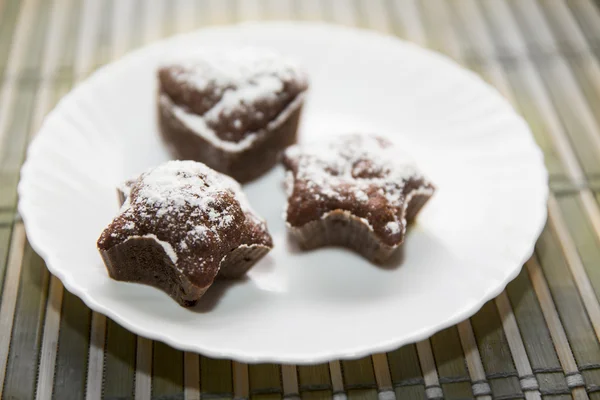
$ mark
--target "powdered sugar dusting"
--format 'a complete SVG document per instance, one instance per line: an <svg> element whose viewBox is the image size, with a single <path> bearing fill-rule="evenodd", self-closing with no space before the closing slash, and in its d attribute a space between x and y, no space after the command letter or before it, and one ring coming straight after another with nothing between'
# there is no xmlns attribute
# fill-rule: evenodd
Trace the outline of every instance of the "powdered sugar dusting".
<svg viewBox="0 0 600 400"><path fill-rule="evenodd" d="M236 193L241 192L240 186L232 179L224 175L217 173L203 164L190 161L173 161L162 165L142 175L138 183L133 202L138 203L143 202L147 205L158 208L157 216L161 217L166 213L172 213L185 206L195 208L209 216L209 220L222 222L227 217L226 213L216 211L211 194L229 191Z"/></svg>
<svg viewBox="0 0 600 400"><path fill-rule="evenodd" d="M385 227L392 235L398 234L401 232L401 228L399 223L396 221L391 221L387 223Z"/></svg>
<svg viewBox="0 0 600 400"><path fill-rule="evenodd" d="M403 191L405 182L409 179L417 176L418 172L412 160L401 153L387 141L378 137L366 135L344 135L325 143L319 142L303 145L296 145L289 148L285 153L287 158L297 165L295 178L304 181L309 189L322 196L344 200L344 196L350 195L355 200L359 202L369 202L369 193L376 189L393 205L398 205L404 200Z"/></svg>
<svg viewBox="0 0 600 400"><path fill-rule="evenodd" d="M125 235L125 240L136 237L152 237L161 245L176 265L178 252L184 252L191 248L199 246L218 247L222 241L231 239L240 225L248 222L259 226L267 232L264 223L252 210L239 184L231 178L215 171L201 163L190 161L170 161L143 174L136 180L130 182L128 186L129 194L121 210L121 216L125 222L121 225L122 232L111 236ZM173 243L162 241L154 234L138 234L141 226L155 226L159 229L166 229L169 235L177 235L177 240ZM176 233L183 230L181 234Z"/></svg>
<svg viewBox="0 0 600 400"><path fill-rule="evenodd" d="M173 60L183 68L176 78L184 85L193 85L196 89L203 91L211 87L224 88L239 88L243 95L238 98L251 101L270 95L282 89L281 81L297 79L306 79L296 62L290 58L281 55L268 49L248 46L239 48L223 49L202 49L191 54L187 54L179 60Z"/></svg>
<svg viewBox="0 0 600 400"><path fill-rule="evenodd" d="M231 178L215 171L201 163L190 161L170 161L144 174L139 178L135 195L134 203L142 202L158 209L156 216L160 217L167 213L176 214L178 210L184 207L191 207L208 216L208 220L222 226L228 226L234 221L227 209L221 210L217 207L214 201L217 194L229 193L237 199L243 211L251 211L249 204L239 184ZM198 231L206 227L196 227Z"/></svg>
<svg viewBox="0 0 600 400"><path fill-rule="evenodd" d="M367 202L369 198L367 194L362 190L361 189L357 189L355 192L355 196L358 201L363 202Z"/></svg>

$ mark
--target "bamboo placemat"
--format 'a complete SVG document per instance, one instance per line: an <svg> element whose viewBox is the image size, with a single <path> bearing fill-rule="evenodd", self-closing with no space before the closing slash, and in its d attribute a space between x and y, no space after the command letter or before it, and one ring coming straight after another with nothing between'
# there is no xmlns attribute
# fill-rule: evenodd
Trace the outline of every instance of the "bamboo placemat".
<svg viewBox="0 0 600 400"><path fill-rule="evenodd" d="M276 399L286 397L320 398L409 399L435 398L562 399L600 398L600 87L600 0L199 0L0 0L0 397L7 399L191 399L239 398ZM88 309L79 299L65 291L28 244L22 223L16 212L16 188L27 145L44 116L73 85L100 66L141 45L168 35L210 25L262 19L320 20L384 31L442 52L475 71L502 92L529 123L544 154L550 177L549 221L537 245L536 253L502 295L486 304L474 317L416 344L362 359L309 366L244 364L183 352L132 334L105 317Z"/></svg>

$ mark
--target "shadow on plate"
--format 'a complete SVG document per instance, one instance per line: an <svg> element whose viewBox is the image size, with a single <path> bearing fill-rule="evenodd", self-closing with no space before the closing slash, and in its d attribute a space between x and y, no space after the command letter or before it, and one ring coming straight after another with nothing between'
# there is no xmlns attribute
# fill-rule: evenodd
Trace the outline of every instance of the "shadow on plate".
<svg viewBox="0 0 600 400"><path fill-rule="evenodd" d="M248 281L248 277L245 276L238 279L217 279L210 287L200 299L197 304L189 309L194 312L203 313L211 312L219 303L227 291L236 286L241 285Z"/></svg>

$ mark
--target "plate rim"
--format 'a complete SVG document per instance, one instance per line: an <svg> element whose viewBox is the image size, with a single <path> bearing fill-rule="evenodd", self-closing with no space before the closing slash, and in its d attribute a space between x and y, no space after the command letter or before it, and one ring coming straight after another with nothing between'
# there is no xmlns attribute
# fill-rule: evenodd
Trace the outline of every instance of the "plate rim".
<svg viewBox="0 0 600 400"><path fill-rule="evenodd" d="M205 27L189 32L173 35L133 50L121 57L93 71L84 79L73 86L69 92L62 97L44 118L36 134L29 143L26 154L26 158L20 170L20 178L17 189L18 195L18 211L21 216L29 244L44 261L49 271L59 279L67 290L77 296L91 309L112 319L120 325L140 336L160 341L180 350L197 352L210 357L235 360L249 363L270 362L275 363L312 364L341 359L346 360L394 350L404 345L421 341L440 331L471 317L486 303L500 294L505 288L520 272L523 266L535 252L535 245L547 222L547 203L549 198L548 173L543 160L544 156L529 126L513 106L491 85L474 72L464 67L446 55L420 46L396 36L360 27L351 27L332 23L308 21L247 21L238 23ZM381 342L365 344L352 349L328 351L298 355L283 354L282 355L246 353L225 348L214 349L201 343L183 344L171 335L149 330L128 321L126 317L99 302L84 288L78 285L72 277L56 265L48 245L44 245L43 234L28 212L27 204L22 200L29 195L29 169L32 162L31 155L39 145L41 135L48 121L61 110L63 104L93 82L106 76L114 65L129 59L138 58L153 48L163 46L168 42L180 40L184 37L246 27L252 28L279 27L294 29L314 29L342 31L352 34L369 35L375 39L393 42L397 45L412 47L416 51L437 59L457 69L471 80L475 80L486 87L488 94L497 96L507 108L514 118L518 119L529 134L532 142L532 152L537 153L538 173L543 180L540 184L541 211L537 217L537 225L534 230L532 222L532 238L518 265L509 271L481 296L434 326L427 326L411 334Z"/></svg>

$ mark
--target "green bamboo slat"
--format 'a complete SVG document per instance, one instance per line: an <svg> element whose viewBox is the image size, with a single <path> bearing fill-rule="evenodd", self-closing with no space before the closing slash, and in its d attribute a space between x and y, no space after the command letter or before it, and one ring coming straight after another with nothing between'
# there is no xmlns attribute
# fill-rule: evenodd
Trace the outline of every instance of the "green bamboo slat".
<svg viewBox="0 0 600 400"><path fill-rule="evenodd" d="M551 138L545 131L543 118L536 106L531 100L522 82L523 76L520 72L518 63L516 64L505 63L503 66L506 75L509 81L517 103L512 105L517 108L517 110L526 120L531 130L538 145L544 153L544 161L552 181L556 178L560 179L566 176L566 172L559 155ZM472 39L467 30L468 21L458 15L454 14L456 28L460 35L462 40L472 45ZM468 65L470 69L486 78L484 71L484 66L479 63L479 59L484 55L474 54L469 61ZM489 59L488 62L495 62Z"/></svg>
<svg viewBox="0 0 600 400"><path fill-rule="evenodd" d="M7 366L7 371L2 394L2 399L11 400L32 399L35 394L36 377L45 308L43 307L47 294L47 289L49 278L49 274L42 259L35 252L27 243L22 260L22 267L12 332L10 351Z"/></svg>
<svg viewBox="0 0 600 400"><path fill-rule="evenodd" d="M54 1L51 0L39 2L35 10L36 15L34 24L31 28L28 45L28 50L21 66L21 74L29 78L36 78L38 73L40 72L40 63L42 58L45 39L48 29L50 11Z"/></svg>
<svg viewBox="0 0 600 400"><path fill-rule="evenodd" d="M230 24L238 23L239 22L243 21L244 17L240 11L240 4L239 0L231 0L231 5L229 10L230 12L228 16L228 20Z"/></svg>
<svg viewBox="0 0 600 400"><path fill-rule="evenodd" d="M592 109L600 109L600 68L597 60L594 59L585 37L568 7L565 1L560 0L553 2L540 2L538 4L556 39L559 44L561 51L565 53L565 57L579 85ZM597 122L600 122L600 116L597 112L595 115Z"/></svg>
<svg viewBox="0 0 600 400"><path fill-rule="evenodd" d="M10 226L13 222L15 220L15 216L14 209L10 208L3 208L5 209L0 209L0 226Z"/></svg>
<svg viewBox="0 0 600 400"><path fill-rule="evenodd" d="M134 388L134 397L137 399L145 399L152 396L152 369L154 352L153 351L153 341L149 339L140 336L136 336L136 358L135 365Z"/></svg>
<svg viewBox="0 0 600 400"><path fill-rule="evenodd" d="M5 143L0 143L0 186L2 189L0 196L0 209L6 210L10 215L14 215L16 204L17 196L16 192L20 169L28 139L28 135L30 124L30 115L32 111L37 91L37 84L31 81L20 85L16 96L14 110L19 110L13 114L12 119L8 126L7 135Z"/></svg>
<svg viewBox="0 0 600 400"><path fill-rule="evenodd" d="M470 377L466 365L462 349L458 332L455 326L439 332L431 337L430 341L436 364L439 379L444 395L445 399L462 399L469 398L473 396Z"/></svg>
<svg viewBox="0 0 600 400"><path fill-rule="evenodd" d="M568 68L565 61L559 56L542 56L533 58L540 75L545 82L549 93L563 122L571 140L574 149L584 170L588 174L597 174L600 170L600 164L596 161L600 156L600 149L591 142L588 131L592 129L584 116L587 112L578 109L579 105L577 101L579 88L571 86ZM529 42L531 48L539 40L538 33L540 29L539 24L517 7L518 3L508 2L513 8L513 17L517 22L524 36L531 38ZM532 51L539 51L533 47ZM551 52L557 49L550 49ZM577 109L573 108L577 104ZM598 121L590 121L596 123Z"/></svg>
<svg viewBox="0 0 600 400"><path fill-rule="evenodd" d="M321 9L322 14L321 17L324 21L333 21L334 17L334 11L332 3L332 0L319 0L319 2Z"/></svg>
<svg viewBox="0 0 600 400"><path fill-rule="evenodd" d="M376 353L372 355L372 362L380 398L387 398L393 395L393 385L389 368L389 365L386 353Z"/></svg>
<svg viewBox="0 0 600 400"><path fill-rule="evenodd" d="M502 326L495 303L491 301L484 305L476 315L471 318L471 322L478 346L484 368L494 397L517 397L522 395L518 374L513 362L506 338L502 329Z"/></svg>
<svg viewBox="0 0 600 400"><path fill-rule="evenodd" d="M299 396L300 392L298 380L298 373L297 366L292 364L280 364L281 370L281 376L283 395L284 398L295 398Z"/></svg>
<svg viewBox="0 0 600 400"><path fill-rule="evenodd" d="M174 7L173 14L176 21L176 27L178 32L188 32L193 31L197 27L199 22L197 16L198 12L197 11L201 6L201 4L193 1L185 0L187 1L181 1L175 2ZM237 10L233 10L234 13Z"/></svg>
<svg viewBox="0 0 600 400"><path fill-rule="evenodd" d="M451 24L451 18L449 13L443 8L449 8L430 0L422 0L418 2L418 8L426 34L427 46L432 49L444 54L454 59L459 63L463 63L461 59L463 52L455 45L457 41L447 39L455 34L454 30Z"/></svg>
<svg viewBox="0 0 600 400"><path fill-rule="evenodd" d="M508 285L506 291L510 299L528 357L539 384L541 393L560 393L569 394L570 392L551 338L538 302L526 269L523 269L516 279Z"/></svg>
<svg viewBox="0 0 600 400"><path fill-rule="evenodd" d="M183 395L183 352L175 349L161 342L154 342L152 367L153 365L152 396L158 398L175 398Z"/></svg>
<svg viewBox="0 0 600 400"><path fill-rule="evenodd" d="M328 400L332 399L333 395L332 395L331 391L306 391L301 394L301 399L306 400Z"/></svg>
<svg viewBox="0 0 600 400"><path fill-rule="evenodd" d="M133 396L134 390L134 373L136 342L136 336L122 327L112 320L107 319L106 328L106 345L104 359L103 394L104 398L129 398Z"/></svg>
<svg viewBox="0 0 600 400"><path fill-rule="evenodd" d="M573 380L580 380L580 382L573 382L572 394L576 400L588 398L585 389L585 383L580 373L564 328L562 324L547 283L538 260L537 256L533 256L525 265L534 290L538 299L553 341L564 373Z"/></svg>
<svg viewBox="0 0 600 400"><path fill-rule="evenodd" d="M589 75L588 67L586 64L590 61L585 59L587 57L594 57L590 55L585 55L581 56L567 57L571 69L591 109L596 110L600 109L600 92L597 90L599 81L592 81ZM600 114L597 112L593 112L597 124L600 124Z"/></svg>
<svg viewBox="0 0 600 400"><path fill-rule="evenodd" d="M377 29L377 27L370 27L366 17L366 9L369 5L364 3L360 0L350 0L346 3L349 3L348 7L353 9L354 14L358 17L356 18L357 26L362 28L373 29Z"/></svg>
<svg viewBox="0 0 600 400"><path fill-rule="evenodd" d="M565 168L558 152L552 138L548 135L541 115L539 110L533 102L522 81L524 77L517 68L510 66L506 66L505 71L515 96L517 103L513 106L517 107L517 111L524 117L530 128L534 136L536 142L543 152L545 165L553 182L556 178L563 179L567 174Z"/></svg>
<svg viewBox="0 0 600 400"><path fill-rule="evenodd" d="M249 365L249 385L251 397L253 399L259 400L264 399L281 399L283 391L282 387L280 366L276 364L257 364L253 365Z"/></svg>
<svg viewBox="0 0 600 400"><path fill-rule="evenodd" d="M554 4L547 2L539 2L538 5L542 10L546 19L550 24L556 38L562 47L562 49L568 56L582 49L579 45L588 42L590 46L591 51L600 36L600 29L596 28L598 36L594 37L586 36L586 33L594 35L585 24L586 20L592 21L600 23L600 10L589 7L593 0L576 1L568 0L560 0ZM583 21L577 18L582 12L586 14ZM569 8L570 3L578 3L574 9ZM584 23L582 26L580 22Z"/></svg>
<svg viewBox="0 0 600 400"><path fill-rule="evenodd" d="M12 224L8 224L6 225L0 225L0 299L1 299L4 283L5 273L8 260L8 255L9 251L12 232Z"/></svg>
<svg viewBox="0 0 600 400"><path fill-rule="evenodd" d="M388 353L388 361L393 384L395 388L395 392L398 399L421 399L425 398L425 389L423 377L415 345L411 344L394 351Z"/></svg>
<svg viewBox="0 0 600 400"><path fill-rule="evenodd" d="M247 0L241 2L238 0L206 0L208 11L208 19L206 23L218 25L231 24L243 17L239 11L240 3L246 2Z"/></svg>
<svg viewBox="0 0 600 400"><path fill-rule="evenodd" d="M550 97L556 104L557 100L557 92L559 92L563 95L569 93L572 98L568 100L571 102L573 98L577 99L578 97L577 89L572 86L561 84L558 83L564 77L568 77L568 71L565 72L564 69L559 69L555 68L556 66L551 65L549 66L545 66L543 67L552 73L546 73L547 71L542 72L540 66L538 69L541 75L548 75L541 78L546 80L546 86L560 86L561 90L553 89L555 92L554 94L550 93ZM507 28L511 31L520 29L519 27L507 26L504 23L500 24L499 21L501 20L505 22L512 23L511 16L502 15L505 17L500 16L498 12L502 11L501 6L496 9L490 7L487 11L486 15L495 34L496 39L503 36L503 29L505 33ZM502 5L502 2L496 2L486 1L485 4L486 6L493 5ZM586 125L586 129L587 128L593 129L589 123L589 118L587 118L587 123L581 125ZM571 149L562 149L564 153L568 155ZM565 123L564 112L561 116L559 111L559 117L563 117L563 123ZM522 41L524 38L517 36L518 41ZM567 106L566 102L562 107L563 111ZM582 158L581 149L578 155L579 155L580 159ZM577 165L575 169L571 168L572 171L577 169L579 167ZM573 136L571 131L571 141L573 141ZM552 80L550 79L551 75L555 75ZM554 104L560 109L561 105ZM570 108L573 108L573 104L569 104ZM588 143L584 147L590 147ZM569 128L573 129L572 124ZM588 156L588 165L590 159ZM500 41L500 46L503 43ZM565 93L562 93L564 89ZM555 62L557 60L552 60ZM589 140L589 136L587 139ZM567 274L569 273L565 271Z"/></svg>
<svg viewBox="0 0 600 400"><path fill-rule="evenodd" d="M594 231L587 218L580 202L578 198L574 196L562 196L557 199L572 237L573 238L579 254L582 260L587 274L595 291L596 297L600 299L600 245Z"/></svg>
<svg viewBox="0 0 600 400"><path fill-rule="evenodd" d="M343 375L345 388L349 399L377 399L377 386L372 363L371 357L365 357L357 360L342 361L341 364Z"/></svg>
<svg viewBox="0 0 600 400"><path fill-rule="evenodd" d="M72 69L74 51L77 35L73 34L78 31L81 1L55 1L51 10L51 24L49 28L48 35L44 40L48 43L48 47L45 51L40 84L42 84L37 100L36 111L43 114L35 114L31 116L35 124L34 129L38 128L40 120L64 94L64 86L70 87L73 78ZM65 369L61 369L60 374L56 371L58 351L58 344L61 340L60 333L60 315L64 293L63 287L56 278L52 278L50 282L45 318L37 385L38 399L59 398L80 398L85 390L85 381L82 374L75 373L64 376ZM87 341L82 342L80 337L73 337L73 343L65 343L63 338L63 344L66 349L80 349L75 354L87 353ZM86 367L85 363L77 365L84 371ZM89 337L89 333L85 331L85 335ZM59 382L55 387L54 382ZM90 320L84 319L84 323ZM83 360L88 361L84 356Z"/></svg>
<svg viewBox="0 0 600 400"><path fill-rule="evenodd" d="M8 54L12 40L20 7L21 1L17 0L6 0L0 13L0 79L4 78L4 75Z"/></svg>
<svg viewBox="0 0 600 400"><path fill-rule="evenodd" d="M342 369L341 362L337 360L328 362L331 379L332 389L334 396L345 396L344 380L343 375Z"/></svg>
<svg viewBox="0 0 600 400"><path fill-rule="evenodd" d="M523 79L525 79L522 72L520 63L502 63L503 71L509 82L516 101L513 105L517 110L526 120L531 130L538 145L544 153L544 161L552 182L555 182L556 179L565 180L566 175L566 171L561 160L560 156L552 139L545 129L546 124L536 104L532 101L531 97L526 88L529 86L524 84ZM465 16L458 12L453 12L454 24L460 36L460 40L468 44L469 48L477 48L475 40L469 30L469 21ZM470 54L469 67L486 78L484 71L485 66L479 64L479 60L488 54ZM496 62L489 59L487 62Z"/></svg>
<svg viewBox="0 0 600 400"><path fill-rule="evenodd" d="M302 396L327 396L331 397L332 393L331 378L328 364L317 364L319 365L303 366L298 366L297 369L298 373L299 389Z"/></svg>
<svg viewBox="0 0 600 400"><path fill-rule="evenodd" d="M99 31L97 35L96 48L96 64L94 68L97 68L105 64L111 60L112 44L112 36L111 32L112 28L112 16L113 0L102 1L102 9L98 16L100 20Z"/></svg>
<svg viewBox="0 0 600 400"><path fill-rule="evenodd" d="M231 361L227 360L214 359L202 356L200 362L201 388L202 396L210 396L211 399L232 399L233 395L233 389L232 366Z"/></svg>
<svg viewBox="0 0 600 400"><path fill-rule="evenodd" d="M294 11L294 7L293 0L260 0L261 20L288 20L292 18Z"/></svg>
<svg viewBox="0 0 600 400"><path fill-rule="evenodd" d="M208 9L206 0L201 2L195 2L195 16L194 21L195 25L199 27L209 24L210 22ZM240 2L240 5L244 3Z"/></svg>
<svg viewBox="0 0 600 400"><path fill-rule="evenodd" d="M129 33L129 42L132 49L142 46L143 42L143 12L135 12L131 21L131 27ZM134 6L136 10L142 10L145 2L142 0L135 0L135 6Z"/></svg>
<svg viewBox="0 0 600 400"><path fill-rule="evenodd" d="M573 112L572 105L564 95L563 91L555 84L556 80L554 76L548 70L549 66L539 63L538 68L541 76L546 83L546 87L551 97L557 111L564 125L566 131L569 136L572 146L583 169L587 176L600 174L600 165L597 161L599 156L598 151L590 143L589 139L585 133L586 127L577 114Z"/></svg>
<svg viewBox="0 0 600 400"><path fill-rule="evenodd" d="M16 99L12 121L8 128L4 143L0 143L0 186L2 190L0 197L0 210L15 210L17 197L16 190L21 165L23 161L25 148L27 143L32 109L37 87L37 82L33 80L23 80L19 86L19 94ZM22 66L35 74L39 73L42 50L44 43L44 35L47 29L48 17L48 8L51 2L44 2L36 14L35 25L36 29L32 29L27 44L29 49L23 62Z"/></svg>
<svg viewBox="0 0 600 400"><path fill-rule="evenodd" d="M594 182L582 182L578 183L570 182L565 178L560 176L549 176L549 187L551 192L558 196L566 195L571 194L575 194L584 188L590 188L591 190L595 190L600 189L600 186L595 187L596 183Z"/></svg>
<svg viewBox="0 0 600 400"><path fill-rule="evenodd" d="M161 36L164 37L173 35L178 32L177 21L175 20L174 5L175 1L163 1L161 18L162 20L162 27Z"/></svg>
<svg viewBox="0 0 600 400"><path fill-rule="evenodd" d="M301 20L305 20L309 21L314 20L322 20L324 16L324 1L320 0L294 0L294 7L295 11L294 15L296 19Z"/></svg>
<svg viewBox="0 0 600 400"><path fill-rule="evenodd" d="M56 361L53 399L60 400L71 400L84 399L89 340L89 333L91 321L91 311L79 298L67 291L64 291L63 303Z"/></svg>
<svg viewBox="0 0 600 400"><path fill-rule="evenodd" d="M351 400L371 400L378 399L377 389L351 389L353 390L349 390L347 394L347 398Z"/></svg>
<svg viewBox="0 0 600 400"><path fill-rule="evenodd" d="M418 3L409 1L403 1L393 0L387 2L388 17L390 21L391 33L420 45L425 46L426 41L421 24L418 20L418 16L419 12Z"/></svg>
<svg viewBox="0 0 600 400"><path fill-rule="evenodd" d="M54 85L52 104L56 105L64 96L68 94L73 87L74 83L74 76L72 68L66 69L66 68L61 71L60 76L57 76L53 83L53 87ZM63 60L69 63L73 62L72 61L72 55L63 54ZM65 53L69 53L72 52L72 48L70 46L65 49Z"/></svg>
<svg viewBox="0 0 600 400"><path fill-rule="evenodd" d="M600 345L594 336L593 329L589 320L578 292L556 238L550 230L546 228L537 243L536 250L543 271L567 336L574 356L580 370L597 367L600 359ZM600 370L590 369L582 372L588 386L594 382L600 382Z"/></svg>
<svg viewBox="0 0 600 400"><path fill-rule="evenodd" d="M440 399L444 397L444 394L441 388L438 375L430 339L426 339L416 343L416 347L417 353L423 374L427 397L431 399Z"/></svg>
<svg viewBox="0 0 600 400"><path fill-rule="evenodd" d="M45 308L43 306L45 302L49 275L41 260L27 245L21 264L21 270L9 353L2 397L8 399L34 398L35 390L36 374ZM36 82L24 79L19 86L14 105L12 118L8 125L4 140L0 145L0 187L2 191L0 198L0 208L14 214L16 204L16 189L20 167L23 160L25 146L27 142L30 129L30 116L37 92ZM27 44L31 51L25 54L22 63L23 70L39 71L40 56L44 43L43 37L47 27L48 1L35 12L34 21L35 27L28 33Z"/></svg>
<svg viewBox="0 0 600 400"><path fill-rule="evenodd" d="M71 7L67 10L63 10L69 14L67 21L67 26L65 30L66 34L62 43L62 51L60 55L59 62L60 67L57 72L56 81L61 83L66 82L71 86L73 81L73 68L75 57L76 46L79 40L79 36L81 27L81 17L83 1L79 0L76 0L71 3Z"/></svg>
<svg viewBox="0 0 600 400"><path fill-rule="evenodd" d="M585 308L586 312L595 332L596 338L600 338L600 305L591 282L586 272L586 268L578 251L577 246L569 232L569 228L561 210L559 203L555 196L551 195L548 202L549 214L549 221L553 232L559 240L560 244L575 284ZM598 207L592 194L589 199L595 205L593 206ZM597 232L600 232L600 219L597 222Z"/></svg>
<svg viewBox="0 0 600 400"><path fill-rule="evenodd" d="M200 400L200 357L197 353L189 352L184 352L184 396L186 400ZM247 388L247 383L244 387Z"/></svg>
<svg viewBox="0 0 600 400"><path fill-rule="evenodd" d="M540 393L543 395L544 399L563 400L572 399L571 392L566 383L565 379L565 375L563 371L555 372L541 373L535 374L540 387Z"/></svg>
<svg viewBox="0 0 600 400"><path fill-rule="evenodd" d="M572 86L570 87L569 87L571 91L571 95L576 96L577 93L573 94L573 90L574 90ZM497 26L496 29L496 31L500 31L498 30L502 29L502 26ZM488 2L485 4L493 4L489 2ZM559 79L557 78L555 78L555 81ZM503 27L506 29L506 26ZM568 152L568 149L565 150ZM494 4L496 4L495 2ZM549 82L548 84L550 84ZM564 73L563 74L564 76ZM589 124L588 125L589 127Z"/></svg>
<svg viewBox="0 0 600 400"><path fill-rule="evenodd" d="M567 0L567 5L570 9L588 42L592 44L592 50L595 54L597 58L600 58L600 20L600 4L591 0Z"/></svg>
<svg viewBox="0 0 600 400"><path fill-rule="evenodd" d="M356 26L358 17L354 6L348 6L349 2L351 5L352 0L330 0L326 3L325 12L325 16L328 21L333 22L337 24L341 24L351 26Z"/></svg>
<svg viewBox="0 0 600 400"><path fill-rule="evenodd" d="M500 23L499 18L494 17L495 10L490 7L481 7L482 15L486 18L491 35L497 46L504 48L506 47L503 41L504 32L506 32L506 28L503 23ZM532 69L530 70L527 60L523 59L516 59L508 58L507 62L503 62L503 67L511 78L511 74L521 79L529 79L529 71L532 74L536 74L535 79L538 79L537 72ZM573 150L577 157L587 159L593 155L588 151L589 154L586 154L586 148L580 148L577 150ZM534 128L543 120L537 116L535 112L533 113L525 113L526 116L535 115L535 119L528 118L528 122L530 122ZM529 85L521 81L522 82L518 82L513 84L515 92L521 88L530 87L536 87L538 83ZM551 174L556 172L551 167L556 163L552 162L549 166ZM496 2L486 2L485 5L496 4L503 4ZM535 103L529 100L531 109ZM544 141L541 141L540 143L545 151ZM530 98L530 96L524 96L522 95L518 98ZM539 142L541 135L536 135L536 138ZM571 152L570 148L568 151L564 151L565 155ZM549 95L549 101L553 101L552 96ZM539 89L545 92L548 89L544 88ZM551 124L551 121L545 121L546 124ZM549 134L546 140L547 142L551 136ZM569 133L564 134L569 138ZM545 96L544 92L539 96ZM548 157L549 152L544 153ZM536 128L533 133L537 133ZM528 106L525 103L523 107ZM520 49L512 49L516 51ZM557 118L561 117L557 114ZM513 28L518 30L518 27ZM480 2L477 4L484 4ZM582 174L586 172L583 170ZM575 168L578 169L579 165ZM577 154L578 150L580 154Z"/></svg>

